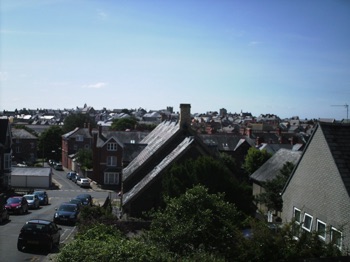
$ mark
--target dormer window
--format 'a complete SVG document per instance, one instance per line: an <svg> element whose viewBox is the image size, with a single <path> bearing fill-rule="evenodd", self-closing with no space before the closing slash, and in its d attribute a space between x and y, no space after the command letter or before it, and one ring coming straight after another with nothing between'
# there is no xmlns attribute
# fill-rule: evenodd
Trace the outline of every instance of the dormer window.
<svg viewBox="0 0 350 262"><path fill-rule="evenodd" d="M82 135L78 135L77 137L76 135L76 141L84 141L84 137Z"/></svg>
<svg viewBox="0 0 350 262"><path fill-rule="evenodd" d="M117 143L113 142L109 143L107 145L107 150L110 151L117 151Z"/></svg>

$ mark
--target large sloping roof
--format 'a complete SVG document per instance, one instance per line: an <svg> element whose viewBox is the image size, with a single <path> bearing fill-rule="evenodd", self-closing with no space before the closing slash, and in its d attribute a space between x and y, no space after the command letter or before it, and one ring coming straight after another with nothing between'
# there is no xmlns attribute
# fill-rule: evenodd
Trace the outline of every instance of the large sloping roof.
<svg viewBox="0 0 350 262"><path fill-rule="evenodd" d="M307 153L308 148L314 137L315 133L321 130L328 145L331 154L340 174L348 193L350 196L350 124L339 123L319 122L315 129L304 150L303 154ZM283 190L284 193L295 172L295 168L293 172L289 178Z"/></svg>
<svg viewBox="0 0 350 262"><path fill-rule="evenodd" d="M140 141L141 144L146 144L146 146L129 164L123 171L123 181L127 180L137 169L142 167L142 166L146 161L148 159L161 147L169 140L169 138L176 134L180 129L178 122L165 121L161 123L150 133L145 138Z"/></svg>
<svg viewBox="0 0 350 262"><path fill-rule="evenodd" d="M159 164L154 167L152 171L148 173L145 177L130 190L123 195L123 205L126 205L132 199L148 186L153 182L155 178L175 160L185 152L190 146L194 140L192 137L186 137L173 151L162 160Z"/></svg>
<svg viewBox="0 0 350 262"><path fill-rule="evenodd" d="M320 123L319 125L323 132L325 138L327 142L332 155L340 174L347 190L350 196L350 124L346 124L338 123L334 124L328 123Z"/></svg>
<svg viewBox="0 0 350 262"><path fill-rule="evenodd" d="M286 162L290 162L296 165L302 154L302 152L300 151L294 151L286 149L281 148L270 158L257 170L249 177L254 181L259 182L266 182L266 181L274 179L278 174L281 169Z"/></svg>
<svg viewBox="0 0 350 262"><path fill-rule="evenodd" d="M19 139L37 139L37 137L28 132L28 131L24 129L20 129L12 128L11 130L12 134L12 138Z"/></svg>

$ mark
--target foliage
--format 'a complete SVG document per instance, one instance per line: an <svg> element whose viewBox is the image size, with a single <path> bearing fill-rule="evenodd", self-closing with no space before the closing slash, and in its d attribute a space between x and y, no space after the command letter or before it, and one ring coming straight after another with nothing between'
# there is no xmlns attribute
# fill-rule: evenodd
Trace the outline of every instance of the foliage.
<svg viewBox="0 0 350 262"><path fill-rule="evenodd" d="M73 261L77 262L94 261L106 261L110 262L129 261L138 261L142 262L153 261L167 261L167 259L163 258L163 253L156 247L143 242L137 239L127 239L113 226L108 226L101 224L96 224L81 234L77 235L75 239L70 243L62 248L56 260L58 262L68 262Z"/></svg>
<svg viewBox="0 0 350 262"><path fill-rule="evenodd" d="M265 204L268 208L269 210L282 211L283 203L281 193L294 167L294 164L290 162L286 162L283 166L282 168L274 179L266 181L263 185L265 192L260 194L256 197L257 202Z"/></svg>
<svg viewBox="0 0 350 262"><path fill-rule="evenodd" d="M133 130L134 130L137 123L137 120L133 117L129 117L131 118L126 118L114 119L111 125L111 129L113 130L120 131L124 131L128 129Z"/></svg>
<svg viewBox="0 0 350 262"><path fill-rule="evenodd" d="M235 204L238 208L246 213L251 213L253 209L251 192L249 187L238 181L228 167L234 169L233 161L225 157L217 159L207 156L203 156L194 160L190 159L180 164L175 164L164 174L163 183L163 192L165 196L173 197L177 197L185 193L187 189L199 184L204 185L209 191L209 193L219 193L217 192L225 193L225 200Z"/></svg>
<svg viewBox="0 0 350 262"><path fill-rule="evenodd" d="M249 149L244 161L243 166L243 167L248 174L251 175L268 160L272 155L265 150L266 149L261 150L251 147Z"/></svg>
<svg viewBox="0 0 350 262"><path fill-rule="evenodd" d="M77 160L80 164L82 169L91 169L93 166L93 154L92 149L79 149L79 150L77 153Z"/></svg>
<svg viewBox="0 0 350 262"><path fill-rule="evenodd" d="M78 113L76 114L71 114L64 118L63 133L67 133L74 130L75 128L80 127L78 128L83 128L88 125L89 123L91 128L92 128L96 127L96 123L92 117L91 117L87 114Z"/></svg>
<svg viewBox="0 0 350 262"><path fill-rule="evenodd" d="M242 216L235 206L225 201L222 194L209 194L207 189L204 186L198 185L189 190L184 194L176 198L166 198L166 209L155 211L150 230L144 234L145 239L150 242L181 257L190 255L197 251L214 254L219 256L231 257L233 245L235 238Z"/></svg>
<svg viewBox="0 0 350 262"><path fill-rule="evenodd" d="M41 153L43 158L49 159L53 159L57 162L61 157L61 153L62 137L63 133L61 127L57 126L51 126L43 132L39 137L38 140L38 144L39 154Z"/></svg>
<svg viewBox="0 0 350 262"><path fill-rule="evenodd" d="M297 261L308 258L332 257L336 257L341 255L340 251L333 244L325 244L318 236L316 232L309 233L309 232L302 230L298 240L294 236L292 227L292 223L279 227L271 227L271 225L260 221L251 220L251 237L245 238L240 238L237 247L236 261Z"/></svg>

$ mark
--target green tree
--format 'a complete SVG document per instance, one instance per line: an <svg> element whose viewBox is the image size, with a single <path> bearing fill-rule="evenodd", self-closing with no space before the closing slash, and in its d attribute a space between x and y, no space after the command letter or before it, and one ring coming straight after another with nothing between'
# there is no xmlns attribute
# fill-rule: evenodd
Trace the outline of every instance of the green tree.
<svg viewBox="0 0 350 262"><path fill-rule="evenodd" d="M218 193L225 193L225 200L235 204L239 209L245 213L250 214L254 209L252 202L252 196L250 188L247 184L239 182L229 168L234 169L233 162L225 157L214 159L213 157L203 156L196 159L189 159L182 163L173 165L163 176L163 195L171 197L177 197L185 193L187 189L191 188L196 185L200 184L208 188L209 192L213 194Z"/></svg>
<svg viewBox="0 0 350 262"><path fill-rule="evenodd" d="M63 128L63 133L67 133L74 130L75 128L80 127L78 128L83 128L89 124L90 124L90 127L93 128L97 126L95 121L93 118L86 114L76 113L78 114L71 114L67 116L64 120L64 124L62 130Z"/></svg>
<svg viewBox="0 0 350 262"><path fill-rule="evenodd" d="M145 233L145 239L153 244L171 252L175 254L180 258L192 254L196 251L200 251L229 259L233 259L233 244L236 239L236 233L239 232L238 228L242 219L242 215L233 204L228 203L224 198L223 194L209 194L207 189L204 186L198 185L188 190L187 189L186 193L176 198L166 198L166 206L164 210L155 211L150 230Z"/></svg>
<svg viewBox="0 0 350 262"><path fill-rule="evenodd" d="M266 149L261 150L251 147L249 149L244 161L243 166L243 167L248 174L251 175L268 160L272 155L265 150Z"/></svg>
<svg viewBox="0 0 350 262"><path fill-rule="evenodd" d="M111 129L114 130L120 131L124 131L127 129L134 130L136 126L137 122L137 120L133 117L129 117L131 118L126 118L114 119L112 122Z"/></svg>
<svg viewBox="0 0 350 262"><path fill-rule="evenodd" d="M290 162L286 162L283 166L282 168L274 179L266 181L263 185L265 192L260 194L256 197L256 201L260 203L265 204L269 210L272 210L281 212L283 207L283 202L282 198L281 193L294 167L294 164Z"/></svg>
<svg viewBox="0 0 350 262"><path fill-rule="evenodd" d="M93 156L92 149L80 149L77 153L77 160L80 164L82 169L89 170L87 169L92 169L93 165Z"/></svg>
<svg viewBox="0 0 350 262"><path fill-rule="evenodd" d="M48 159L53 159L58 162L61 158L61 154L62 138L63 132L61 127L59 126L51 126L47 129L39 136L38 141L38 146L39 152L38 152L43 158Z"/></svg>

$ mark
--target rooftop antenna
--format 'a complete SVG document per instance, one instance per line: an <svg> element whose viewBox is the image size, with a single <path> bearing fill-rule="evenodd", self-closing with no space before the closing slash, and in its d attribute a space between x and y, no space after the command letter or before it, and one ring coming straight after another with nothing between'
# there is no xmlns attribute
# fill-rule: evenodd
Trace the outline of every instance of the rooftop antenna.
<svg viewBox="0 0 350 262"><path fill-rule="evenodd" d="M337 106L345 107L347 111L347 116L346 120L348 121L348 117L349 105L347 104L343 104L345 105L331 105L336 107Z"/></svg>

